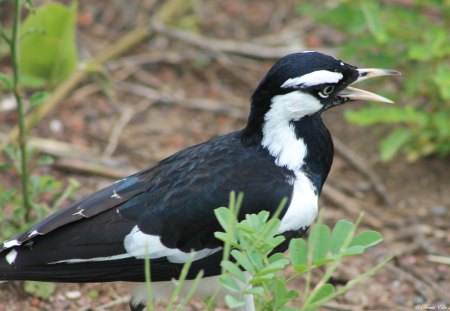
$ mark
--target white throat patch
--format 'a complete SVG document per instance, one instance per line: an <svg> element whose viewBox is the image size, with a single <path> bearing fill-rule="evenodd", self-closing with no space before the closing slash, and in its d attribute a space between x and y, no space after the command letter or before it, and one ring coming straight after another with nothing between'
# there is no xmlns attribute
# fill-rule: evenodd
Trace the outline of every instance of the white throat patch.
<svg viewBox="0 0 450 311"><path fill-rule="evenodd" d="M295 172L294 180L289 180L293 187L291 202L285 214L281 220L281 225L278 233L307 227L313 222L317 214L318 208L318 196L311 181L301 169L308 151L305 143L303 139L296 136L294 126L291 121L300 119L305 116L319 111L322 107L319 100L311 95L299 91L295 91L284 95L275 96L272 100L270 110L266 113L262 131L263 133L262 146L266 148L273 157L274 155L276 165L285 167Z"/></svg>
<svg viewBox="0 0 450 311"><path fill-rule="evenodd" d="M265 121L262 129L263 133L262 145L267 148L270 154L276 158L276 164L280 166L284 166L294 171L300 170L307 152L306 146L303 140L296 137L294 127L290 122L294 120L298 120L305 116L319 111L322 107L319 100L311 95L299 91L295 91L287 94L275 96L272 100L270 109L265 116Z"/></svg>
<svg viewBox="0 0 450 311"><path fill-rule="evenodd" d="M326 70L319 70L304 75L299 77L287 79L281 86L281 88L298 87L308 87L316 85L325 84L331 84L339 82L343 77L342 73L337 72L333 72Z"/></svg>

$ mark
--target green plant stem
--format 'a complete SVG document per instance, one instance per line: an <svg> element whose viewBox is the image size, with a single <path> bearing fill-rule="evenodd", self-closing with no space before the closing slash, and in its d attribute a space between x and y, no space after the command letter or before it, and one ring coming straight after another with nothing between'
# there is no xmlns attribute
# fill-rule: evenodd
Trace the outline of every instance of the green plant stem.
<svg viewBox="0 0 450 311"><path fill-rule="evenodd" d="M18 138L19 142L19 148L21 156L21 179L22 191L23 205L26 211L25 216L25 221L28 222L30 216L31 208L28 195L28 183L29 177L28 170L27 147L27 142L26 138L24 108L22 95L20 93L20 77L18 60L19 54L19 37L20 15L20 0L15 0L14 9L13 30L10 47L11 47L11 51L13 71L13 90L17 105L17 111L19 126L19 134Z"/></svg>

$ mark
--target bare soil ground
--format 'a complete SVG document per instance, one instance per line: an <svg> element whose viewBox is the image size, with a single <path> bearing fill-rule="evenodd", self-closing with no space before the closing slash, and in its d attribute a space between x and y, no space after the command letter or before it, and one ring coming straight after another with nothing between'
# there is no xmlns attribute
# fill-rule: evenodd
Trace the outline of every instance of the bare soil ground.
<svg viewBox="0 0 450 311"><path fill-rule="evenodd" d="M339 34L295 13L296 1L200 1L185 17L177 17L171 22L203 36L199 44L185 35L178 36L172 28L155 31L150 38L125 54L108 62L101 73L90 75L54 110L40 122L30 135L54 141L65 141L77 151L80 144L85 149L58 157L58 148L45 149L56 157L56 161L49 171L63 181L73 177L83 184L76 197L88 194L135 170L144 168L179 150L244 126L251 92L278 54L288 50L311 49L333 51L331 47L340 41ZM386 240L369 254L347 261L334 278L336 283L344 283L369 269L390 253L396 257L388 265L368 281L323 308L332 310L411 310L417 308L450 307L450 267L436 261L432 255L450 256L449 216L450 200L450 159L428 158L410 164L400 157L388 163L380 162L377 141L386 132L386 128L360 128L346 123L342 112L350 107L343 107L326 113L324 119L335 138L339 141L332 171L321 199L321 206L324 222L331 225L340 219L356 220L360 211L366 212L361 227L379 230ZM119 2L81 0L79 4L78 37L81 58L85 59L105 49L136 25L145 25L162 4L152 0ZM26 295L20 282L0 283L0 311L43 310L126 310L126 292L122 284L58 284L54 295L46 301ZM0 133L6 134L16 122L14 112L4 109L0 114ZM254 57L241 50L243 43L251 43L254 51L270 55ZM212 38L232 40L235 45L227 50ZM17 176L2 176L2 180L18 188ZM202 310L202 302L194 301L187 310ZM7 60L0 62L1 71L10 71ZM293 281L293 287L301 287L303 280ZM12 9L3 3L3 11ZM132 9L139 2L140 10Z"/></svg>

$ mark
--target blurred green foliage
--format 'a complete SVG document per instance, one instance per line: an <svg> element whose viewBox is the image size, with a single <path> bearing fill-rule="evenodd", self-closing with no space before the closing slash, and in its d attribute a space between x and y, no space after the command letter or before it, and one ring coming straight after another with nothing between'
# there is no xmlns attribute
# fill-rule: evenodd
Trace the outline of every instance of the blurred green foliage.
<svg viewBox="0 0 450 311"><path fill-rule="evenodd" d="M53 176L45 174L32 174L28 180L29 186L29 196L32 209L32 215L27 215L27 211L23 206L23 202L18 190L5 184L0 181L0 206L2 210L0 214L0 240L10 238L20 232L27 229L35 223L54 211L59 209L66 200L73 197L80 184L76 181L70 178L67 186L65 186ZM3 151L4 155L0 159L5 161L0 162L0 173L6 176L13 176L13 178L21 175L20 159L21 155L19 149L12 145L6 145ZM53 163L53 159L45 155L39 155L29 147L27 150L29 159L34 159L28 163L30 170L36 171L44 169ZM51 206L45 202L52 202Z"/></svg>
<svg viewBox="0 0 450 311"><path fill-rule="evenodd" d="M51 3L39 7L34 12L30 12L23 23L21 31L21 43L19 66L22 76L22 81L23 85L33 87L41 87L48 85L53 87L61 82L74 71L78 61L75 36L77 7L74 3L70 8L57 3Z"/></svg>
<svg viewBox="0 0 450 311"><path fill-rule="evenodd" d="M421 157L432 155L449 155L450 148L450 0L436 0L420 1L416 0L400 1L342 1L333 2L331 7L308 4L303 4L297 8L300 14L311 16L321 23L330 25L343 32L345 39L339 46L342 59L356 59L359 63L373 67L398 69L402 72L403 78L400 85L396 85L388 96L396 100L399 104L391 107L376 105L357 111L348 110L345 115L349 121L363 126L371 126L377 124L391 124L396 127L380 142L381 156L383 160L391 160L399 150L405 153L408 159L413 161Z"/></svg>

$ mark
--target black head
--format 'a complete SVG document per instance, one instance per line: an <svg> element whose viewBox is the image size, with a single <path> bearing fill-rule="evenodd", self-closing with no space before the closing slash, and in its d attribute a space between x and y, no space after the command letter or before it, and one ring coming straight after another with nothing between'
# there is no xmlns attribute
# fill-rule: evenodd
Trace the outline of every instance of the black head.
<svg viewBox="0 0 450 311"><path fill-rule="evenodd" d="M270 112L272 116L277 115L282 120L293 121L298 120L305 116L318 115L328 109L352 100L370 100L388 102L392 101L375 94L350 87L348 87L352 84L371 77L386 75L399 74L397 71L381 69L359 69L331 56L316 52L302 52L288 55L276 62L257 87L252 96L251 110L247 126L243 133L244 137L255 135L257 140L261 133L261 128L270 110L277 110Z"/></svg>
<svg viewBox="0 0 450 311"><path fill-rule="evenodd" d="M336 95L338 92L358 79L359 75L356 67L345 63L331 56L316 52L302 52L288 55L279 60L269 71L260 83L252 97L252 102L261 102L261 99L273 98L274 96L281 95L297 91L311 95L321 103L325 109L331 107L332 103L337 100Z"/></svg>

